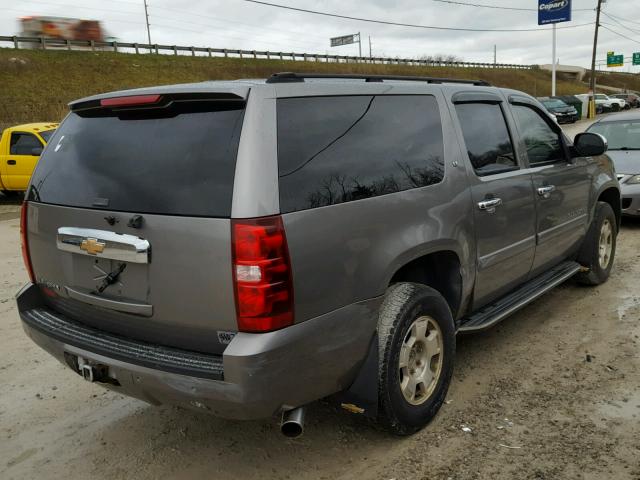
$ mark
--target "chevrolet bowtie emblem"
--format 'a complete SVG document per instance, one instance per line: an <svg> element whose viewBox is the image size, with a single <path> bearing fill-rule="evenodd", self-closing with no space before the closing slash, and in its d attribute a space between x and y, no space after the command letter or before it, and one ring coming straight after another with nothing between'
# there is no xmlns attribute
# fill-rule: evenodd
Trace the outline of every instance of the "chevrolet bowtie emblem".
<svg viewBox="0 0 640 480"><path fill-rule="evenodd" d="M80 245L80 249L85 251L91 255L95 255L103 252L106 245L106 243L98 240L94 238L87 238L82 241Z"/></svg>

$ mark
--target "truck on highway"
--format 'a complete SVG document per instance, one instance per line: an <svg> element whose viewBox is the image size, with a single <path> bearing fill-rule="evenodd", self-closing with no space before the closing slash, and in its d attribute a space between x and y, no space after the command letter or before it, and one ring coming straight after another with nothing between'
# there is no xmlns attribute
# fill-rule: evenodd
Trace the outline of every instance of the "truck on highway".
<svg viewBox="0 0 640 480"><path fill-rule="evenodd" d="M73 18L46 16L26 16L20 18L21 30L21 36L26 37L42 37L50 39L67 40L92 40L96 42L101 42L105 40L104 32L101 23L96 20L92 20ZM25 44L27 48L36 46L40 44Z"/></svg>
<svg viewBox="0 0 640 480"><path fill-rule="evenodd" d="M0 191L7 196L17 192L24 192L28 185L30 178L44 147L57 127L58 123L33 123L11 127L4 130L0 139Z"/></svg>

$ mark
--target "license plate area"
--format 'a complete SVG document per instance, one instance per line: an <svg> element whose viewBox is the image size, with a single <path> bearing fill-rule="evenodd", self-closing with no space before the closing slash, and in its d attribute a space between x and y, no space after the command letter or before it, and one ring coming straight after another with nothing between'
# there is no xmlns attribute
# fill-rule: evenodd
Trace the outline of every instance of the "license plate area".
<svg viewBox="0 0 640 480"><path fill-rule="evenodd" d="M72 280L67 286L78 287L85 291L91 292L108 298L133 300L141 302L147 302L149 293L148 280L148 265L123 262L116 260L101 258L95 258L79 255L73 255L72 264Z"/></svg>

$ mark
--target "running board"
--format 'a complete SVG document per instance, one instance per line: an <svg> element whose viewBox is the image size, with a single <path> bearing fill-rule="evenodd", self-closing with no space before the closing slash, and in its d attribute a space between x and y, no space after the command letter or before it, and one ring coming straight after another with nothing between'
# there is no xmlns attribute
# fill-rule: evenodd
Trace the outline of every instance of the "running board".
<svg viewBox="0 0 640 480"><path fill-rule="evenodd" d="M566 261L533 279L500 299L486 306L469 316L462 318L458 333L467 333L478 332L490 328L518 310L522 308L556 286L570 278L582 268L578 263L571 261Z"/></svg>

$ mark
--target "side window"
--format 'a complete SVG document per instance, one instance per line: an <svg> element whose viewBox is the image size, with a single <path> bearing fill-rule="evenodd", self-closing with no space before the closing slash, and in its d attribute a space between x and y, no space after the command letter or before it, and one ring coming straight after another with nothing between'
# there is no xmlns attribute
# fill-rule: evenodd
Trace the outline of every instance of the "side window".
<svg viewBox="0 0 640 480"><path fill-rule="evenodd" d="M521 105L513 105L512 108L518 127L521 136L525 144L530 166L542 163L556 161L565 159L560 134L553 130L539 112L530 107Z"/></svg>
<svg viewBox="0 0 640 480"><path fill-rule="evenodd" d="M456 104L456 110L461 126L469 158L477 175L482 176L518 169L513 146L501 107L497 104L475 103Z"/></svg>
<svg viewBox="0 0 640 480"><path fill-rule="evenodd" d="M43 146L36 136L29 133L15 132L11 134L10 145L10 154L15 155L32 155L32 150L35 148L42 148Z"/></svg>
<svg viewBox="0 0 640 480"><path fill-rule="evenodd" d="M443 136L440 115L436 100L433 96L396 95L392 96L356 96L310 97L280 99L277 103L279 183L281 212L285 213L352 201L430 185L442 181L444 173Z"/></svg>

